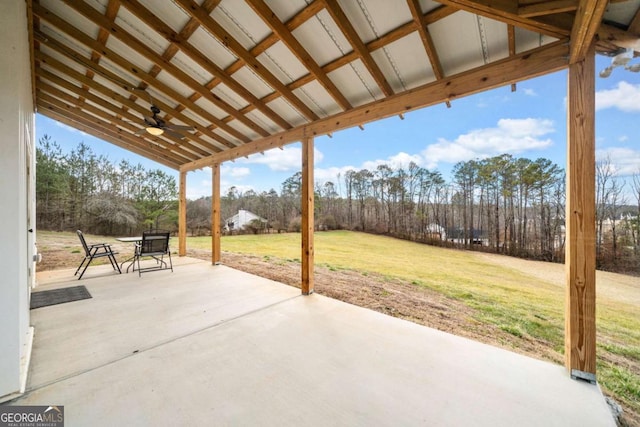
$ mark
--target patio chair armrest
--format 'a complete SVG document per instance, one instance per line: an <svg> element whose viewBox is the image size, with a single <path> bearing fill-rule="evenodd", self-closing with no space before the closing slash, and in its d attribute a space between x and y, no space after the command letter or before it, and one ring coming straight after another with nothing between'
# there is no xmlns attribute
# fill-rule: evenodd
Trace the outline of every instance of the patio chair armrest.
<svg viewBox="0 0 640 427"><path fill-rule="evenodd" d="M102 244L98 244L90 245L90 248L94 248L98 247L96 248L105 247L110 247L110 245L105 243L100 243Z"/></svg>

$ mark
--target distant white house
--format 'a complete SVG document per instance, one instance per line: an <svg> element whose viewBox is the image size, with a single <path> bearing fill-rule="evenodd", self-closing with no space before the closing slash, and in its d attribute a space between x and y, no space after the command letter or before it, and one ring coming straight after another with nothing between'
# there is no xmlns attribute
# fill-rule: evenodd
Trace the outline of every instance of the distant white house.
<svg viewBox="0 0 640 427"><path fill-rule="evenodd" d="M235 230L240 230L244 229L247 224L254 220L258 220L266 224L267 220L251 212L246 210L240 209L237 214L225 220L225 224L224 228L227 232Z"/></svg>

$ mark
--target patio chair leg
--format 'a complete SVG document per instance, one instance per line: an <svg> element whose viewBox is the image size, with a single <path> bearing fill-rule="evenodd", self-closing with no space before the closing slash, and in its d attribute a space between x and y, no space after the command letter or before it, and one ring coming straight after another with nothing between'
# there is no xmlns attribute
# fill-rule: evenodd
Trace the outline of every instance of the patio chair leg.
<svg viewBox="0 0 640 427"><path fill-rule="evenodd" d="M92 257L91 257L85 266L80 275L78 278L78 280L80 280L93 259Z"/></svg>
<svg viewBox="0 0 640 427"><path fill-rule="evenodd" d="M114 270L117 270L121 275L121 270L113 253L111 253L108 257Z"/></svg>
<svg viewBox="0 0 640 427"><path fill-rule="evenodd" d="M76 276L84 264L87 259L87 257L85 257L82 261L78 268L77 269L74 274L74 276Z"/></svg>

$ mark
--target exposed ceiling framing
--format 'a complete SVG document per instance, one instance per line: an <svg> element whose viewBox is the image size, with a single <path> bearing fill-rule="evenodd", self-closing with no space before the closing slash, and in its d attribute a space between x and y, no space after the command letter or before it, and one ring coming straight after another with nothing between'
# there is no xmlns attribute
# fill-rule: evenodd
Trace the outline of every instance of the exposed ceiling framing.
<svg viewBox="0 0 640 427"><path fill-rule="evenodd" d="M35 85L34 96L38 112L175 169L192 170L335 131L439 103L451 106L451 100L506 84L514 90L516 82L561 69L584 58L595 38L598 52L610 53L627 46L640 52L640 0L607 2L603 0L401 0L391 1L363 0L166 0L30 0ZM142 117L150 115L151 103L160 109L164 122L194 127L180 139L169 132L156 136L140 131L146 127Z"/></svg>

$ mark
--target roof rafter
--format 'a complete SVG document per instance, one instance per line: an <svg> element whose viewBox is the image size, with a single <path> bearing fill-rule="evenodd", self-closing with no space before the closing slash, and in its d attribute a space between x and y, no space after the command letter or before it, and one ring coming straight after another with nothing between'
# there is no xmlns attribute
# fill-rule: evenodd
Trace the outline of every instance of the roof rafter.
<svg viewBox="0 0 640 427"><path fill-rule="evenodd" d="M578 0L553 0L527 5L519 6L517 12L519 16L528 18L565 12L569 12L577 10L578 6Z"/></svg>
<svg viewBox="0 0 640 427"><path fill-rule="evenodd" d="M86 133L144 157L150 159L173 169L179 170L179 163L166 158L163 154L151 154L149 150L145 149L141 149L131 144L120 134L112 134L92 123L87 124L81 119L76 118L72 119L67 115L58 111L55 107L40 102L36 105L39 107L38 112L43 115Z"/></svg>
<svg viewBox="0 0 640 427"><path fill-rule="evenodd" d="M319 117L289 89L271 73L248 51L238 42L200 6L192 0L173 0L194 18L198 20L202 26L217 38L236 56L243 59L248 66L274 89L279 92L284 97L306 118L311 120L315 120Z"/></svg>
<svg viewBox="0 0 640 427"><path fill-rule="evenodd" d="M152 146L160 152L165 154L169 158L173 159L179 163L184 163L188 158L167 149L161 141L160 137L152 142L143 140L122 128L114 127L110 121L111 119L99 116L96 107L83 103L78 100L72 103L58 99L43 92L42 89L38 88L39 96L39 102L43 102L62 110L67 111L78 117L83 118L91 122L100 124L104 131L111 129L112 132L119 133L129 141L132 145L137 146L148 145Z"/></svg>
<svg viewBox="0 0 640 427"><path fill-rule="evenodd" d="M121 0L124 6L140 19L161 35L174 46L179 49L227 86L243 98L250 104L254 104L257 109L279 126L284 129L290 129L292 126L269 107L209 59L188 42L188 37L184 37L179 33L177 33L136 0Z"/></svg>
<svg viewBox="0 0 640 427"><path fill-rule="evenodd" d="M415 21L412 20L407 23L367 43L366 48L371 52L384 47L416 31L417 27ZM425 14L425 24L429 25L442 19L457 11L457 9L446 6L441 6ZM353 61L358 59L357 53L353 51L321 67L325 73L329 73ZM308 74L289 84L288 88L292 90L301 87L314 80L312 74ZM266 96L263 100L271 100L277 98L279 94L272 94Z"/></svg>
<svg viewBox="0 0 640 427"><path fill-rule="evenodd" d="M247 2L262 19L289 49L310 71L316 79L334 99L343 110L348 110L352 108L350 103L339 90L310 54L306 50L302 45L292 34L263 0L247 0Z"/></svg>
<svg viewBox="0 0 640 427"><path fill-rule="evenodd" d="M139 118L126 110L124 106L121 109L94 94L79 87L43 69L41 69L38 75L39 79L38 88L45 92L64 100L71 101L66 98L67 94L63 94L62 90L54 88L43 80L46 80L58 86L75 95L81 100L81 94L89 101L113 113L116 118L125 118L135 123ZM185 143L182 139L174 138L168 135L162 135L166 138L173 142L174 149L179 151L186 150L183 154L187 157L194 153L200 156L207 155L207 152L201 148ZM127 128L133 132L142 130L134 125L127 124ZM120 123L114 123L114 125L120 125Z"/></svg>
<svg viewBox="0 0 640 427"><path fill-rule="evenodd" d="M182 38L187 39L198 29L199 24L196 20L190 19L185 25L179 33ZM162 55L163 58L169 61L177 54L178 49L174 44L170 44ZM205 0L201 6L210 12L218 5L221 0ZM156 77L163 70L155 63L149 73L151 76ZM195 91L188 99L194 102L202 96ZM175 105L174 111L181 112L187 108L182 104ZM170 113L165 111L165 114L162 120L170 121L172 117ZM137 88L144 90L148 86L144 81ZM135 93L130 96L131 100L135 101L138 97Z"/></svg>
<svg viewBox="0 0 640 427"><path fill-rule="evenodd" d="M577 10L571 34L571 39L570 62L572 64L583 60L594 41L594 37L599 27L608 2L608 0L580 0L578 10Z"/></svg>
<svg viewBox="0 0 640 427"><path fill-rule="evenodd" d="M70 76L76 80L83 83L95 91L113 99L120 103L138 111L143 115L149 115L149 110L138 104L130 98L123 97L118 93L99 84L93 80L87 78L73 69L41 52L36 52L36 58L46 63L58 71ZM226 141L220 136L191 118L180 113L172 110L171 106L165 104L159 100L154 100L155 104L164 111L172 113L177 118L188 125L193 126L196 130L212 139L222 147L235 146L228 142L225 144L219 140ZM39 32L36 32L36 39L40 41L57 52L76 60L83 65L87 63L87 59L80 56L61 43L51 38L47 38ZM91 63L93 70L108 80L118 81L117 77L109 71L96 64ZM188 134L187 137L193 140L202 146L214 151L221 151L217 146L198 138L199 135ZM131 91L136 90L128 85L124 89Z"/></svg>
<svg viewBox="0 0 640 427"><path fill-rule="evenodd" d="M143 156L153 158L163 164L178 169L182 162L173 155L168 154L166 151L158 149L150 142L146 142L147 147L143 147L137 143L129 133L117 128L116 129L110 128L108 124L95 117L85 113L80 109L76 107L63 107L38 99L38 111L42 114L53 113L59 117L63 117L67 120L59 120L73 127L94 135L96 130L103 135L98 136L126 149L134 152Z"/></svg>
<svg viewBox="0 0 640 427"><path fill-rule="evenodd" d="M419 0L406 0L415 23L424 48L431 65L436 80L441 80L445 76L432 38L428 29L425 16L422 12ZM451 107L450 100L445 101L447 107Z"/></svg>
<svg viewBox="0 0 640 427"><path fill-rule="evenodd" d="M129 74L152 85L160 91L163 92L187 107L200 116L226 132L244 142L248 142L249 138L234 129L230 127L198 105L184 97L174 90L154 77L142 70L119 55L107 48L101 49L102 55L120 67ZM66 33L77 41L94 50L101 50L97 42L64 21L51 12L45 9L41 5L34 4L34 12L42 19L48 22ZM221 136L217 135L216 139L223 144L229 147L235 147L236 145ZM129 85L127 89L133 88L133 85Z"/></svg>
<svg viewBox="0 0 640 427"><path fill-rule="evenodd" d="M108 30L110 33L149 60L161 67L164 71L173 76L222 110L226 113L232 116L249 128L260 135L267 136L269 133L244 115L239 114L237 110L219 97L215 95L183 71L169 61L163 58L115 23L111 24L98 12L92 7L84 3L71 0L63 0L68 5L91 21L93 23L101 28ZM219 126L229 133L242 140L247 138L246 136L219 120Z"/></svg>
<svg viewBox="0 0 640 427"><path fill-rule="evenodd" d="M84 100L75 97L42 81L40 81L37 90L41 93L40 99L48 102L53 105L57 103L64 103L69 106L76 107L106 121L112 127L118 127L131 132L131 137L135 139L139 140L138 136L134 134L139 129L134 126L127 123L119 118L115 115L109 114L103 110L90 104ZM162 137L159 137L154 140L160 147L168 152L176 155L181 161L188 160L193 160L199 158L194 153L187 151L177 145L164 141Z"/></svg>
<svg viewBox="0 0 640 427"><path fill-rule="evenodd" d="M394 96L357 107L349 111L336 114L307 125L303 125L287 131L232 149L183 165L179 170L184 171L197 169L295 142L309 136L317 136L436 104L448 99L455 99L501 86L557 71L568 66L568 47L565 39L530 51L524 52L454 76L450 76L440 81L433 82Z"/></svg>
<svg viewBox="0 0 640 427"><path fill-rule="evenodd" d="M336 0L323 0L327 10L347 39L354 50L370 73L385 96L389 96L394 94L394 92L378 65L350 22L339 5ZM321 70L326 74L325 69Z"/></svg>
<svg viewBox="0 0 640 427"><path fill-rule="evenodd" d="M558 38L563 38L569 36L572 19L568 19L562 24L555 19L550 23L546 21L536 20L518 15L518 2L510 0L438 0L439 3L445 4L464 11L487 17L506 24L510 24L553 37Z"/></svg>
<svg viewBox="0 0 640 427"><path fill-rule="evenodd" d="M514 56L516 53L516 48L515 27L512 25L507 25L507 32L508 42L509 56ZM514 92L516 91L516 83L512 83L511 86L511 91Z"/></svg>
<svg viewBox="0 0 640 427"><path fill-rule="evenodd" d="M114 21L120 7L120 3L119 0L109 0L105 13L105 17L111 22ZM100 29L98 34L97 41L103 46L105 46L109 36L109 33L103 29ZM101 56L97 51L93 51L91 55L91 60L97 64L99 63ZM92 79L94 77L94 73L89 69L86 73L87 77Z"/></svg>

